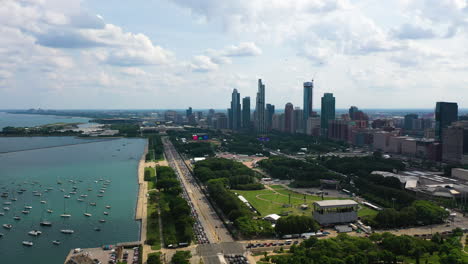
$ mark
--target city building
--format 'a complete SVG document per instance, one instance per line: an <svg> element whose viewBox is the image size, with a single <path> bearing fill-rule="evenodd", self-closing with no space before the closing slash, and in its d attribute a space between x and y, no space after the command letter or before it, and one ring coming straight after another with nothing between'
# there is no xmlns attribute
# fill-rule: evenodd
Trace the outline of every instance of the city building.
<svg viewBox="0 0 468 264"><path fill-rule="evenodd" d="M325 93L323 97L321 99L321 122L322 136L327 136L328 134L328 126L329 120L334 120L335 118L335 98L332 93Z"/></svg>
<svg viewBox="0 0 468 264"><path fill-rule="evenodd" d="M213 118L213 127L216 129L227 129L228 127L228 117L223 113L216 113Z"/></svg>
<svg viewBox="0 0 468 264"><path fill-rule="evenodd" d="M436 105L435 115L436 123L435 131L436 133L436 137L438 140L442 140L442 133L443 129L448 127L449 126L454 122L458 120L458 107L457 103L447 102L437 102Z"/></svg>
<svg viewBox="0 0 468 264"><path fill-rule="evenodd" d="M451 124L453 125L443 129L442 136L442 157L443 161L451 163L464 164L468 164L468 121L460 121Z"/></svg>
<svg viewBox="0 0 468 264"><path fill-rule="evenodd" d="M250 128L251 126L251 117L250 102L250 98L249 96L242 98L242 127L245 128Z"/></svg>
<svg viewBox="0 0 468 264"><path fill-rule="evenodd" d="M313 80L310 82L304 82L303 87L303 111L302 126L306 128L306 124L309 117L312 116L313 106L313 85L314 87ZM298 121L299 123L299 118Z"/></svg>
<svg viewBox="0 0 468 264"><path fill-rule="evenodd" d="M266 104L266 127L267 131L268 131L272 130L272 126L273 116L275 113L275 106L271 104Z"/></svg>
<svg viewBox="0 0 468 264"><path fill-rule="evenodd" d="M188 120L188 117L192 115L193 113L192 107L189 107L186 111L186 116Z"/></svg>
<svg viewBox="0 0 468 264"><path fill-rule="evenodd" d="M329 120L328 123L328 138L333 139L331 140L343 141L347 142L349 138L349 129L350 129L349 125L349 121L343 120Z"/></svg>
<svg viewBox="0 0 468 264"><path fill-rule="evenodd" d="M303 115L304 117L303 110L299 107L295 107L293 115L294 132L297 133L305 133L305 128L306 122L303 121Z"/></svg>
<svg viewBox="0 0 468 264"><path fill-rule="evenodd" d="M349 112L349 116L351 120L355 120L355 116L358 111L359 111L358 107L354 106L351 106L348 111Z"/></svg>
<svg viewBox="0 0 468 264"><path fill-rule="evenodd" d="M265 85L263 84L261 79L259 79L258 82L258 90L256 99L255 120L255 128L258 134L259 133L264 133L266 132L265 111Z"/></svg>
<svg viewBox="0 0 468 264"><path fill-rule="evenodd" d="M279 114L274 114L272 120L272 129L277 131L284 132L285 130L285 114L283 113Z"/></svg>
<svg viewBox="0 0 468 264"><path fill-rule="evenodd" d="M229 119L229 125L230 129L235 130L239 130L241 127L241 110L240 95L237 90L238 89L234 89L232 93L231 105Z"/></svg>
<svg viewBox="0 0 468 264"><path fill-rule="evenodd" d="M310 116L307 121L306 134L315 137L319 137L320 135L320 130L321 120L319 116Z"/></svg>
<svg viewBox="0 0 468 264"><path fill-rule="evenodd" d="M358 207L358 203L352 200L325 200L314 202L313 215L314 219L321 225L330 225L342 223L349 223L354 222L358 220L358 213L357 215Z"/></svg>
<svg viewBox="0 0 468 264"><path fill-rule="evenodd" d="M418 119L418 115L416 114L406 114L404 118L404 127L403 127L405 131L409 131L414 129L413 123L415 122L413 121Z"/></svg>
<svg viewBox="0 0 468 264"><path fill-rule="evenodd" d="M284 132L289 133L293 133L295 132L294 117L294 109L293 104L289 102L285 105L284 118L284 123L285 121L284 128Z"/></svg>

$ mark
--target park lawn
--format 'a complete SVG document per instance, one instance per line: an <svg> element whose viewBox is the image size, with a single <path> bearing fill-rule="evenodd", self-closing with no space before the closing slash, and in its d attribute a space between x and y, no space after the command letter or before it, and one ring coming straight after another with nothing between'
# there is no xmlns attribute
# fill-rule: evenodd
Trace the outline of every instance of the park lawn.
<svg viewBox="0 0 468 264"><path fill-rule="evenodd" d="M367 207L362 205L359 206L358 215L360 217L364 217L368 216L373 217L377 215L378 213L378 211Z"/></svg>
<svg viewBox="0 0 468 264"><path fill-rule="evenodd" d="M150 171L151 179L152 180L148 181L148 190L151 190L155 188L155 175L156 173L155 168L149 167L145 167L145 172L148 171Z"/></svg>
<svg viewBox="0 0 468 264"><path fill-rule="evenodd" d="M153 203L149 202L148 204L147 211L147 240L154 239L154 245L150 246L153 250L157 250L161 249L161 239L159 229L159 219L157 216L157 203ZM150 217L154 214L156 214L156 217Z"/></svg>

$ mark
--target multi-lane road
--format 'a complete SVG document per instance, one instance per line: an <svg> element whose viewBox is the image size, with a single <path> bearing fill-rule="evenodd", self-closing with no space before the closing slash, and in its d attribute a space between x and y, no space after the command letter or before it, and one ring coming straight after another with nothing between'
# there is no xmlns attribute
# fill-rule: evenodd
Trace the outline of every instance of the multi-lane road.
<svg viewBox="0 0 468 264"><path fill-rule="evenodd" d="M192 210L192 214L195 218L196 222L194 228L196 237L199 244L230 242L234 241L230 234L221 221L197 183L181 157L167 137L162 138L166 157L169 164L175 171L182 185L184 191L183 195L187 200Z"/></svg>

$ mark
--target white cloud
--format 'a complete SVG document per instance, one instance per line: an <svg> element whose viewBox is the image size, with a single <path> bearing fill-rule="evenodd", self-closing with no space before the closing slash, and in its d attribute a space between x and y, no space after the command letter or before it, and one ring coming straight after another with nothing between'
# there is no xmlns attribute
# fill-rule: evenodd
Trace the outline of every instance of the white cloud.
<svg viewBox="0 0 468 264"><path fill-rule="evenodd" d="M406 23L402 25L397 29L393 31L393 35L398 38L401 39L425 39L434 38L435 36L434 32L429 28L424 28L418 25L415 25Z"/></svg>
<svg viewBox="0 0 468 264"><path fill-rule="evenodd" d="M214 71L218 70L219 66L217 63L213 62L213 61L210 57L202 55L199 55L194 57L192 61L189 65L192 71L197 72L207 72Z"/></svg>
<svg viewBox="0 0 468 264"><path fill-rule="evenodd" d="M236 57L253 56L257 56L262 54L262 50L258 47L256 45L254 42L244 42L237 45L233 45L224 49L221 53L222 55L230 57Z"/></svg>

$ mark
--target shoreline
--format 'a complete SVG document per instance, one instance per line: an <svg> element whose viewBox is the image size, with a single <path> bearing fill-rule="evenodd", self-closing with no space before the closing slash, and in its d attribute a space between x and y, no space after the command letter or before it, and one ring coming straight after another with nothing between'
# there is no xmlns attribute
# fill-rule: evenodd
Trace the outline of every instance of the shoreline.
<svg viewBox="0 0 468 264"><path fill-rule="evenodd" d="M146 155L148 152L148 140L146 143L145 149L141 157L138 165L137 174L138 183L139 187L138 188L137 201L135 213L135 220L140 221L140 225L139 240L143 243L145 242L146 238L147 203L146 195L147 189L147 183L144 179L144 173L146 165Z"/></svg>

